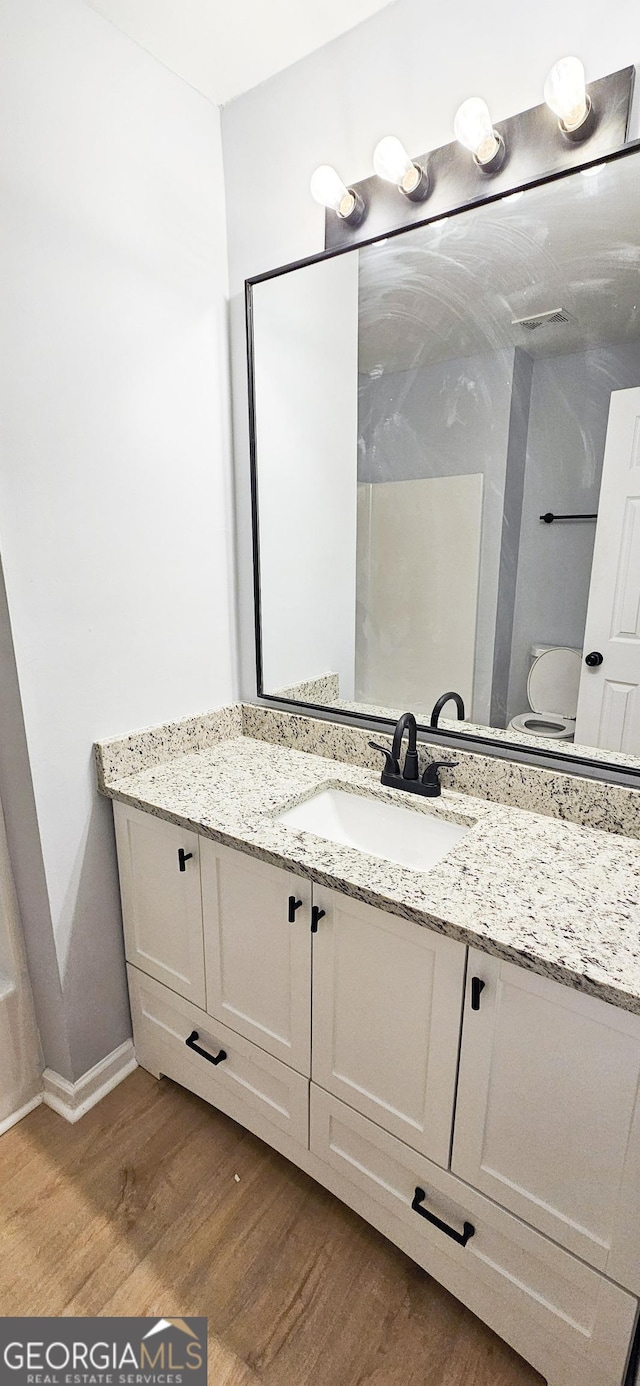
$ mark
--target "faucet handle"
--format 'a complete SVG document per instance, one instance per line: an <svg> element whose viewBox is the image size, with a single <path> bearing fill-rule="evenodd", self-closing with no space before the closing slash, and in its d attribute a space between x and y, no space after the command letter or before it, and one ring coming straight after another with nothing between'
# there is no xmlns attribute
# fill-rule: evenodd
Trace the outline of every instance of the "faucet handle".
<svg viewBox="0 0 640 1386"><path fill-rule="evenodd" d="M459 762L451 761L432 761L425 770L422 777L422 784L439 784L438 770L441 768L454 768L458 766Z"/></svg>
<svg viewBox="0 0 640 1386"><path fill-rule="evenodd" d="M383 773L399 776L400 772L398 763L392 754L390 749L372 741L368 742L369 747L381 752L385 757L385 764Z"/></svg>

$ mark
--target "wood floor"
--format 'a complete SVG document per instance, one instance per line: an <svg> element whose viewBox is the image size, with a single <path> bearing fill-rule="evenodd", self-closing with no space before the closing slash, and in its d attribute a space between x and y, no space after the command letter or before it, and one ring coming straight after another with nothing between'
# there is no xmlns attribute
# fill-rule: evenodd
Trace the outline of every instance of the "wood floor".
<svg viewBox="0 0 640 1386"><path fill-rule="evenodd" d="M140 1068L74 1127L43 1106L0 1138L0 1315L205 1315L209 1322L211 1386L540 1386L541 1378L455 1300L380 1235L284 1159L203 1102L165 1079L158 1083Z"/></svg>

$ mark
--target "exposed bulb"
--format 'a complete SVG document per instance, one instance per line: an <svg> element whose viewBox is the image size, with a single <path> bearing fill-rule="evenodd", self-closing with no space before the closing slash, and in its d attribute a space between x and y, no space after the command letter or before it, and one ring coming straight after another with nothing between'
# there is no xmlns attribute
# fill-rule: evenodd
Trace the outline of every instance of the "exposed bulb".
<svg viewBox="0 0 640 1386"><path fill-rule="evenodd" d="M564 129L569 132L579 129L585 121L590 109L590 103L586 92L584 67L581 61L574 57L567 57L558 61L551 70L547 77L544 88L544 98L546 103L558 117Z"/></svg>
<svg viewBox="0 0 640 1386"><path fill-rule="evenodd" d="M310 183L310 189L313 197L319 204L331 209L341 216L348 215L353 206L353 196L349 191L334 168L328 165L322 165L317 168L313 174Z"/></svg>
<svg viewBox="0 0 640 1386"><path fill-rule="evenodd" d="M494 130L488 106L482 98L472 97L466 100L457 111L454 122L454 132L457 140L472 152L480 164L488 163L497 153L499 146L499 140Z"/></svg>
<svg viewBox="0 0 640 1386"><path fill-rule="evenodd" d="M317 202L335 212L339 218L351 227L358 227L366 216L366 209L363 199L357 190L347 188L333 166L323 165L316 169L311 178L310 187L312 195Z"/></svg>
<svg viewBox="0 0 640 1386"><path fill-rule="evenodd" d="M407 193L414 191L420 181L422 171L413 163L400 140L394 136L386 136L376 146L373 157L374 171L380 177L394 184Z"/></svg>

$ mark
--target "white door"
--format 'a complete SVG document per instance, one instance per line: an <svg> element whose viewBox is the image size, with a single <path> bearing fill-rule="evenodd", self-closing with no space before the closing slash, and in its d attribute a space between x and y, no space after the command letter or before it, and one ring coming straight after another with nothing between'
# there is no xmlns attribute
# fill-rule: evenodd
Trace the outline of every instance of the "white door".
<svg viewBox="0 0 640 1386"><path fill-rule="evenodd" d="M470 949L452 1163L454 1173L586 1261L634 1291L640 1290L640 1018L609 1004L475 950Z"/></svg>
<svg viewBox="0 0 640 1386"><path fill-rule="evenodd" d="M449 1159L466 947L420 926L325 889L314 887L314 908L325 911L314 937L313 982L313 1081L441 1165L447 1167Z"/></svg>
<svg viewBox="0 0 640 1386"><path fill-rule="evenodd" d="M204 1009L205 1003L205 975L199 854L201 840L196 834L116 801L114 809L126 952L127 959L142 971Z"/></svg>
<svg viewBox="0 0 640 1386"><path fill-rule="evenodd" d="M308 1077L310 1070L311 971L311 883L240 852L203 839L201 845L207 988L207 1010L212 1016Z"/></svg>
<svg viewBox="0 0 640 1386"><path fill-rule="evenodd" d="M584 655L600 654L603 662L582 666L575 739L578 744L640 755L640 387L613 392L611 396L585 635Z"/></svg>

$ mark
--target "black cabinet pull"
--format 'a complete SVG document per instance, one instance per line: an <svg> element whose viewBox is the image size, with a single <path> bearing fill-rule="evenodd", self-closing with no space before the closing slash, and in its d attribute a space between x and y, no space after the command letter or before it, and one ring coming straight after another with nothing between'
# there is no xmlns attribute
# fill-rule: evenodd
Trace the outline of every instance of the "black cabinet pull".
<svg viewBox="0 0 640 1386"><path fill-rule="evenodd" d="M193 858L193 853L189 852L185 853L184 848L179 848L178 853L179 869L181 873L186 871L186 862Z"/></svg>
<svg viewBox="0 0 640 1386"><path fill-rule="evenodd" d="M304 903L300 900L296 900L295 894L288 897L288 923L294 923L297 909Z"/></svg>
<svg viewBox="0 0 640 1386"><path fill-rule="evenodd" d="M480 996L486 985L484 981L478 977L473 976L471 980L471 1009L478 1012L480 1008Z"/></svg>
<svg viewBox="0 0 640 1386"><path fill-rule="evenodd" d="M411 1205L412 1210L416 1212L458 1244L465 1248L470 1239L475 1233L475 1228L469 1221L464 1221L462 1234L453 1228L421 1205L426 1197L426 1191L420 1187L416 1187Z"/></svg>
<svg viewBox="0 0 640 1386"><path fill-rule="evenodd" d="M227 1059L227 1053L222 1048L216 1056L210 1054L200 1047L196 1042L199 1037L199 1032L195 1029L188 1038L186 1038L185 1043L189 1048L211 1063L216 1066Z"/></svg>
<svg viewBox="0 0 640 1386"><path fill-rule="evenodd" d="M317 933L319 920L325 917L326 912L315 905L312 908L311 931L313 933Z"/></svg>

